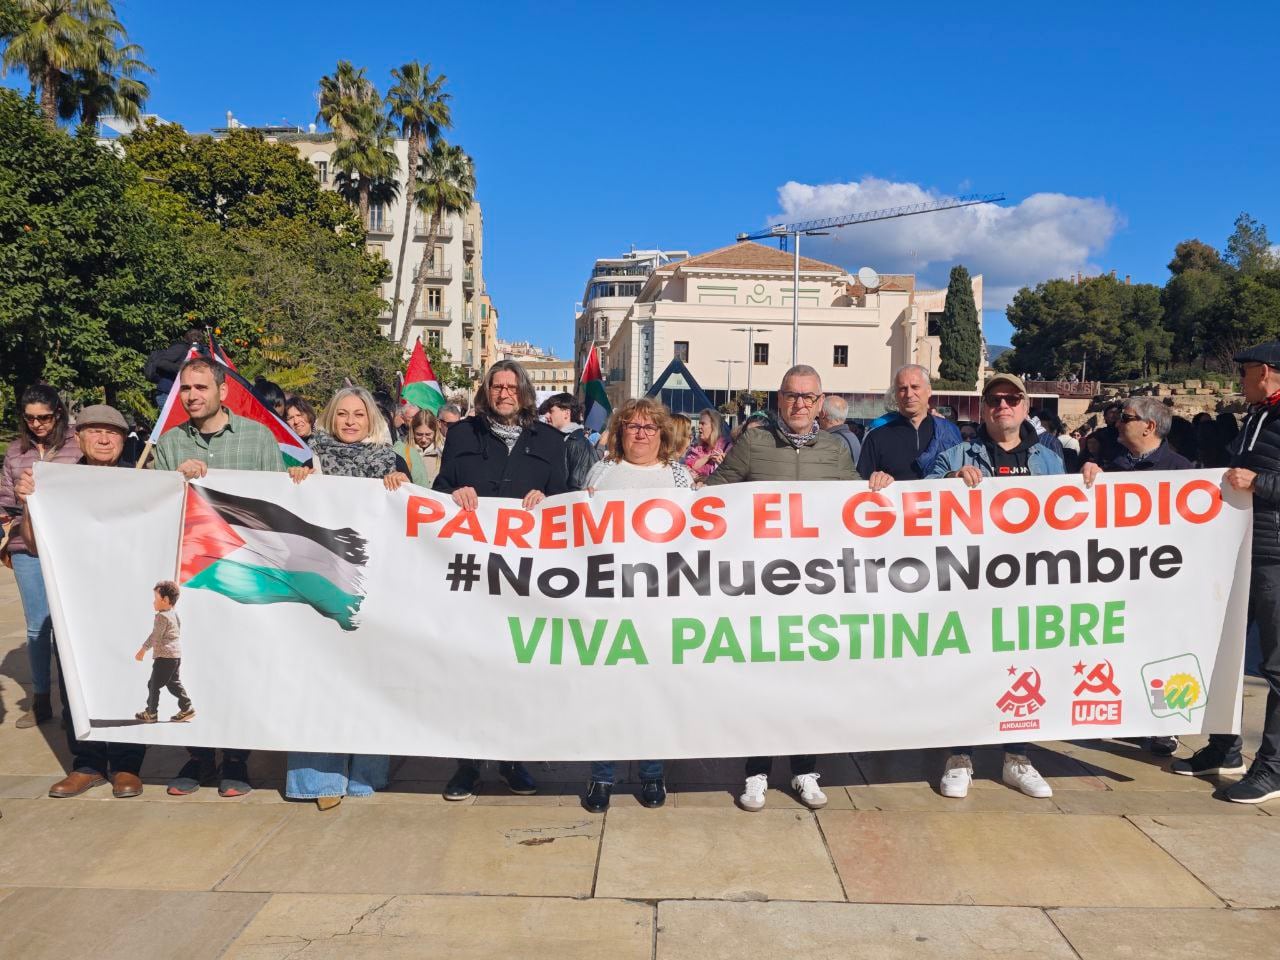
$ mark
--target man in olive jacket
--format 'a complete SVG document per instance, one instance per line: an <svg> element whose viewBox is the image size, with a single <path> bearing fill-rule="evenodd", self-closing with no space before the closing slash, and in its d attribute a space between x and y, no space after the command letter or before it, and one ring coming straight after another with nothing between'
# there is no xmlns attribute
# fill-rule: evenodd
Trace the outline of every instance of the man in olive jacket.
<svg viewBox="0 0 1280 960"><path fill-rule="evenodd" d="M824 399L820 377L815 368L798 364L786 372L778 393L778 409L776 417L763 427L746 431L733 446L718 469L707 478L706 485L756 481L790 481L859 480L849 447L843 440L819 428L818 419ZM827 798L817 785L816 758L813 754L791 756L792 787L806 806L816 810L826 805ZM743 809L754 812L764 808L768 774L772 767L773 757L752 757L747 760L745 790L738 800Z"/></svg>

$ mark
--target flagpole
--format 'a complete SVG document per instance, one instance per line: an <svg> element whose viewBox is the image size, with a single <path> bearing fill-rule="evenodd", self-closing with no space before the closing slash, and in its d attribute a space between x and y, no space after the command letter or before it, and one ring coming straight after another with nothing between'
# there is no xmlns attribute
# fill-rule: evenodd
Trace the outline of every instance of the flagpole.
<svg viewBox="0 0 1280 960"><path fill-rule="evenodd" d="M154 445L150 439L145 444L142 454L134 465L135 469L144 469L150 457Z"/></svg>

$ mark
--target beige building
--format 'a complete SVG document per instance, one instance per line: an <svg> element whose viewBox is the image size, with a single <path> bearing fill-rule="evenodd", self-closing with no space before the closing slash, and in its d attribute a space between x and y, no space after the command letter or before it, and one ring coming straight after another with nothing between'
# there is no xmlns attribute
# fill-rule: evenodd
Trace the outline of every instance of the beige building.
<svg viewBox="0 0 1280 960"><path fill-rule="evenodd" d="M792 361L793 255L757 243L739 243L655 268L611 338L605 370L611 401L644 394L673 358L680 359L717 404L742 389L774 391ZM937 323L946 291L916 291L913 275L885 275L870 289L839 266L802 256L799 289L799 361L816 367L828 392L847 394L874 393L886 389L894 369L908 362L923 364L937 376ZM982 277L974 277L974 293L981 324Z"/></svg>
<svg viewBox="0 0 1280 960"><path fill-rule="evenodd" d="M575 380L574 364L571 360L549 359L521 359L520 362L529 375L535 389L540 394L547 393L574 392Z"/></svg>

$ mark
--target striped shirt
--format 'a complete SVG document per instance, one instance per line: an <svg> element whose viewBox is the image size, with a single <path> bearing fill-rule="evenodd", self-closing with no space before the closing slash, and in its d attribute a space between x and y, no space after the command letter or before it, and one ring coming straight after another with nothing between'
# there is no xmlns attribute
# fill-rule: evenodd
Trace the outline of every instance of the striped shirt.
<svg viewBox="0 0 1280 960"><path fill-rule="evenodd" d="M278 443L270 431L260 424L227 411L228 423L206 441L189 420L166 431L156 445L155 464L157 470L176 470L180 464L188 460L198 460L215 469L274 471L282 471L286 468Z"/></svg>

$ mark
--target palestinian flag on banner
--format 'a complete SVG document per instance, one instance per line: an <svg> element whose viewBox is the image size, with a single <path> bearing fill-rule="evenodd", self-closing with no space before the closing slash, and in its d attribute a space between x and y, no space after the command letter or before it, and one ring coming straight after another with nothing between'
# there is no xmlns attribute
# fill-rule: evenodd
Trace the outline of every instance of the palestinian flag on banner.
<svg viewBox="0 0 1280 960"><path fill-rule="evenodd" d="M423 348L421 337L416 342L409 361L401 390L401 401L429 411L434 415L437 414L446 401L433 370Z"/></svg>
<svg viewBox="0 0 1280 960"><path fill-rule="evenodd" d="M601 370L598 349L593 344L585 362L580 384L585 397L584 424L592 430L602 430L612 409L608 399Z"/></svg>
<svg viewBox="0 0 1280 960"><path fill-rule="evenodd" d="M237 415L256 422L267 428L276 439L287 467L303 465L314 457L310 447L282 420L253 394L250 384L220 356L213 356L214 360L223 365L227 389L224 406ZM180 380L175 381L148 441L153 445L157 443L163 433L187 421L188 417L179 400ZM202 355L208 357L208 351L193 345L186 358Z"/></svg>
<svg viewBox="0 0 1280 960"><path fill-rule="evenodd" d="M179 575L182 587L211 590L242 604L303 603L350 632L358 628L357 614L365 597L366 540L351 528L332 529L314 525L274 503L224 493L207 487L188 484L185 501Z"/></svg>

